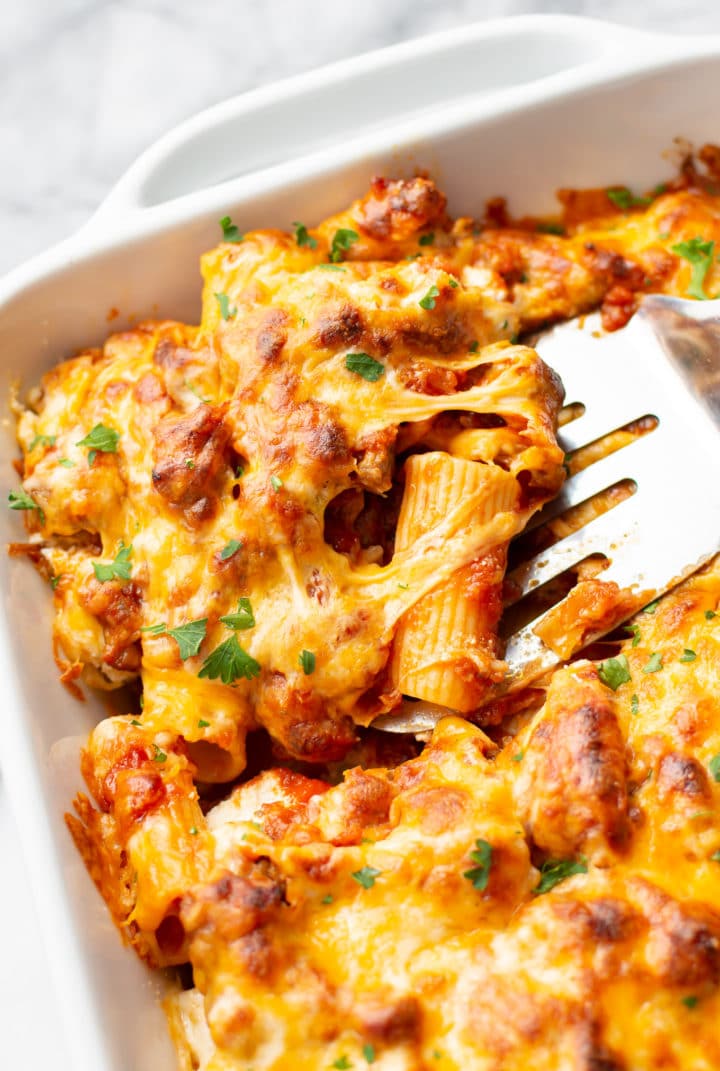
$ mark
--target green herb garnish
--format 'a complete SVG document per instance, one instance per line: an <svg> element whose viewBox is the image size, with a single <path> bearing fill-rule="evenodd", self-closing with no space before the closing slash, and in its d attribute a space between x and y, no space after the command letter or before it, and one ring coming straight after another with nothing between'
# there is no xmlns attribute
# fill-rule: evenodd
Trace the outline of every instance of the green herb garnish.
<svg viewBox="0 0 720 1071"><path fill-rule="evenodd" d="M246 597L240 597L238 600L238 606L237 611L231 614L221 617L220 621L228 628L235 631L245 630L254 627L256 623L252 609L250 599Z"/></svg>
<svg viewBox="0 0 720 1071"><path fill-rule="evenodd" d="M424 297L419 302L420 307L426 310L433 310L435 307L436 299L439 295L439 290L437 286L431 285Z"/></svg>
<svg viewBox="0 0 720 1071"><path fill-rule="evenodd" d="M369 866L364 866L359 870L352 873L351 877L365 889L369 889L374 886L376 878L382 871Z"/></svg>
<svg viewBox="0 0 720 1071"><path fill-rule="evenodd" d="M258 676L261 671L261 666L257 661L240 647L236 633L230 638L219 645L205 660L198 675L200 678L219 679L226 685L232 684L236 680L243 678L250 680Z"/></svg>
<svg viewBox="0 0 720 1071"><path fill-rule="evenodd" d="M205 638L208 618L191 621L177 628L168 630L168 635L175 639L178 645L181 661L198 654L201 644Z"/></svg>
<svg viewBox="0 0 720 1071"><path fill-rule="evenodd" d="M92 562L95 577L101 582L107 582L117 579L130 580L132 568L131 561L133 549L132 545L127 546L121 541L115 559L109 564L98 562Z"/></svg>
<svg viewBox="0 0 720 1071"><path fill-rule="evenodd" d="M581 856L581 860L545 860L540 869L541 878L537 886L532 890L535 895L540 895L547 892L572 875L588 872L587 863Z"/></svg>
<svg viewBox="0 0 720 1071"><path fill-rule="evenodd" d="M295 239L298 246L303 247L307 247L313 250L317 248L317 241L314 237L310 235L305 225L298 221L292 222L295 230Z"/></svg>
<svg viewBox="0 0 720 1071"><path fill-rule="evenodd" d="M238 243L243 241L244 236L239 230L237 226L232 223L230 216L225 216L218 222L222 229L224 241L230 243Z"/></svg>
<svg viewBox="0 0 720 1071"><path fill-rule="evenodd" d="M298 661L305 675L309 675L314 672L316 664L316 658L314 653L305 649L299 655Z"/></svg>
<svg viewBox="0 0 720 1071"><path fill-rule="evenodd" d="M359 238L358 233L351 229L341 228L335 232L331 244L329 258L331 262L335 263L344 259L344 255Z"/></svg>
<svg viewBox="0 0 720 1071"><path fill-rule="evenodd" d="M706 301L708 297L704 290L705 280L714 259L715 242L711 240L704 241L701 237L697 236L687 241L670 246L672 251L690 263L692 267L691 280L687 290L687 296Z"/></svg>
<svg viewBox="0 0 720 1071"><path fill-rule="evenodd" d="M482 892L487 888L492 861L493 848L490 843L482 839L477 839L475 843L476 849L470 853L470 859L476 866L464 872L463 877L470 881L475 889Z"/></svg>
<svg viewBox="0 0 720 1071"><path fill-rule="evenodd" d="M99 423L93 427L91 431L81 440L74 445L89 447L88 464L91 467L98 452L107 453L117 453L117 448L120 436L117 431Z"/></svg>
<svg viewBox="0 0 720 1071"><path fill-rule="evenodd" d="M598 676L603 683L614 691L615 691L623 684L632 680L628 661L626 655L621 655L615 658L611 658L604 661L598 666Z"/></svg>
<svg viewBox="0 0 720 1071"><path fill-rule="evenodd" d="M370 382L374 382L384 375L385 369L382 364L366 353L359 352L346 355L345 361L346 368L351 372Z"/></svg>
<svg viewBox="0 0 720 1071"><path fill-rule="evenodd" d="M650 657L646 665L642 668L642 672L646 674L654 673L660 671L663 667L663 662L662 655L655 651Z"/></svg>

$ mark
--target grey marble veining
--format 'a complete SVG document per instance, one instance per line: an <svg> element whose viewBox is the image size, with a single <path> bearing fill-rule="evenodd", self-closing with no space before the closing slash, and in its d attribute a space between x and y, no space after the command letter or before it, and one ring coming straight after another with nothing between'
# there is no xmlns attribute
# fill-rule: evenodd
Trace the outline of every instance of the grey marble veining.
<svg viewBox="0 0 720 1071"><path fill-rule="evenodd" d="M647 0L630 4L623 0L402 0L65 0L0 0L0 272L71 232L84 222L134 157L164 131L201 108L254 86L367 50L478 19L539 11L578 13L674 31L720 30L720 5L710 0Z"/></svg>

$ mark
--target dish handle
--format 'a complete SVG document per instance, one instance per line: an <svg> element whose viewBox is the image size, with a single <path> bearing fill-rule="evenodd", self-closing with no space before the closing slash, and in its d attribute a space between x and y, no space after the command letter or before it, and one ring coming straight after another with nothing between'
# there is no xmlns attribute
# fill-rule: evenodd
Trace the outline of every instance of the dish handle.
<svg viewBox="0 0 720 1071"><path fill-rule="evenodd" d="M466 100L545 86L581 69L609 64L625 53L637 58L639 51L658 52L662 36L593 19L560 15L531 15L474 23L346 60L239 95L206 110L175 127L145 151L118 182L87 225L119 220L216 184L313 154L365 133Z"/></svg>

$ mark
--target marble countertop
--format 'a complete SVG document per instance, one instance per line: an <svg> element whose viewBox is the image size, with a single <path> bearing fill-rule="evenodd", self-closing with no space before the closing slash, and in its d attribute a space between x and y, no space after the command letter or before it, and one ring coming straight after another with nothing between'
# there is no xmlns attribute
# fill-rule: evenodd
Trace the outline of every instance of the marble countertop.
<svg viewBox="0 0 720 1071"><path fill-rule="evenodd" d="M720 6L712 0L584 0L524 2L520 0L363 0L362 4L341 0L24 0L20 4L0 3L0 209L0 273L72 232L86 220L135 156L171 126L206 106L263 83L394 42L484 18L533 12L582 14L674 32L720 32ZM28 883L0 776L0 837L3 847L0 917L3 921L3 970L0 974L0 1029L6 1066L31 1071L44 1067L65 1071L57 1042L59 1026Z"/></svg>

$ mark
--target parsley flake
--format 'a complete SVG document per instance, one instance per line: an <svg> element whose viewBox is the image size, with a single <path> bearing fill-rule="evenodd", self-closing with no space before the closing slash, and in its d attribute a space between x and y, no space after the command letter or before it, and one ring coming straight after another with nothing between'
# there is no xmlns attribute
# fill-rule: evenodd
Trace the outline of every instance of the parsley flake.
<svg viewBox="0 0 720 1071"><path fill-rule="evenodd" d="M688 1009L692 1009L696 1007L699 1001L698 996L694 995L689 995L682 998L681 997L681 1001Z"/></svg>
<svg viewBox="0 0 720 1071"><path fill-rule="evenodd" d="M563 225L557 222L547 221L541 221L536 226L536 232L541 233L563 236L566 232Z"/></svg>
<svg viewBox="0 0 720 1071"><path fill-rule="evenodd" d="M359 870L352 873L351 877L365 889L369 889L374 886L376 878L381 872L380 870L369 866L364 866Z"/></svg>
<svg viewBox="0 0 720 1071"><path fill-rule="evenodd" d="M420 236L417 243L421 246L429 246L433 245L435 238L434 232L429 232L425 234Z"/></svg>
<svg viewBox="0 0 720 1071"><path fill-rule="evenodd" d="M236 553L242 547L242 541L235 539L230 539L220 553L220 558L222 561L226 561Z"/></svg>
<svg viewBox="0 0 720 1071"><path fill-rule="evenodd" d="M351 1062L346 1055L342 1055L332 1063L332 1067L340 1071L348 1071L352 1066Z"/></svg>
<svg viewBox="0 0 720 1071"><path fill-rule="evenodd" d="M626 211L632 207L644 206L651 203L652 198L646 197L637 197L626 187L610 189L606 191L608 199L617 207L624 211Z"/></svg>
<svg viewBox="0 0 720 1071"><path fill-rule="evenodd" d="M659 599L655 600L643 608L642 612L650 615L654 614L659 604Z"/></svg>
<svg viewBox="0 0 720 1071"><path fill-rule="evenodd" d="M621 655L616 658L611 658L604 661L598 666L598 676L603 683L614 691L615 691L623 684L632 680L627 658L625 655Z"/></svg>
<svg viewBox="0 0 720 1071"><path fill-rule="evenodd" d="M716 783L720 783L720 754L717 754L711 758L708 764L708 767Z"/></svg>
<svg viewBox="0 0 720 1071"><path fill-rule="evenodd" d="M705 281L714 259L715 241L703 241L699 235L689 240L671 246L672 251L689 262L692 268L691 279L687 289L687 296L706 301L708 297L704 290Z"/></svg>
<svg viewBox="0 0 720 1071"><path fill-rule="evenodd" d="M246 597L241 597L238 601L238 607L236 612L224 616L220 618L221 622L228 628L235 631L245 630L254 627L256 623L251 605L250 599Z"/></svg>
<svg viewBox="0 0 720 1071"><path fill-rule="evenodd" d="M33 451L39 444L47 447L51 447L55 444L57 437L56 435L52 435L48 436L43 434L36 434L30 443L27 451Z"/></svg>
<svg viewBox="0 0 720 1071"><path fill-rule="evenodd" d="M140 628L140 632L146 632L150 634L156 635L164 633L167 627L165 622L161 622L156 624L145 626Z"/></svg>
<svg viewBox="0 0 720 1071"><path fill-rule="evenodd" d="M271 486L276 493L284 486L283 481L279 476L273 475L270 479Z"/></svg>
<svg viewBox="0 0 720 1071"><path fill-rule="evenodd" d="M9 508L13 510L32 510L37 511L41 524L44 524L45 518L44 511L22 487L19 491L10 491L8 497Z"/></svg>
<svg viewBox="0 0 720 1071"><path fill-rule="evenodd" d="M55 591L59 583L63 574L58 574L50 578L50 582L52 590Z"/></svg>
<svg viewBox="0 0 720 1071"><path fill-rule="evenodd" d="M475 889L482 892L487 888L492 861L493 848L490 843L482 839L476 839L475 844L477 849L470 853L470 859L476 866L464 872L463 877L470 881Z"/></svg>
<svg viewBox="0 0 720 1071"><path fill-rule="evenodd" d="M583 857L579 860L545 860L540 869L541 878L537 886L532 890L535 895L540 895L549 891L561 882L573 875L587 873L588 867Z"/></svg>
<svg viewBox="0 0 720 1071"><path fill-rule="evenodd" d="M163 751L157 745L153 743L154 753L153 757L153 761L160 763L166 762L167 758L167 754Z"/></svg>
<svg viewBox="0 0 720 1071"><path fill-rule="evenodd" d="M189 622L174 629L168 630L168 635L175 639L178 645L181 661L198 654L201 645L206 635L207 617Z"/></svg>
<svg viewBox="0 0 720 1071"><path fill-rule="evenodd" d="M233 224L229 215L219 220L219 224L222 229L224 241L230 243L238 243L243 241L244 236L239 230L237 226Z"/></svg>
<svg viewBox="0 0 720 1071"><path fill-rule="evenodd" d="M142 722L135 718L131 718L130 724L136 727L142 727Z"/></svg>
<svg viewBox="0 0 720 1071"><path fill-rule="evenodd" d="M398 584L397 585L399 589L404 590L409 590L409 585L408 583L398 582Z"/></svg>
<svg viewBox="0 0 720 1071"><path fill-rule="evenodd" d="M695 661L697 657L696 652L690 649L685 648L683 654L678 660L682 663L689 663Z"/></svg>
<svg viewBox="0 0 720 1071"><path fill-rule="evenodd" d="M626 632L630 633L633 637L631 644L632 649L633 648L637 647L641 641L640 629L638 625L625 625L624 628Z"/></svg>
<svg viewBox="0 0 720 1071"><path fill-rule="evenodd" d="M303 649L298 658L298 661L305 675L309 675L314 672L316 664L316 658L314 653L305 649Z"/></svg>
<svg viewBox="0 0 720 1071"><path fill-rule="evenodd" d="M654 673L660 671L663 667L663 662L662 655L655 651L650 657L646 665L642 668L642 672L646 674Z"/></svg>
<svg viewBox="0 0 720 1071"><path fill-rule="evenodd" d="M222 319L225 321L232 319L237 315L237 307L233 305L231 308L228 295L222 292L215 292L214 295L218 303Z"/></svg>
<svg viewBox="0 0 720 1071"><path fill-rule="evenodd" d="M88 460L88 465L92 466L97 453L117 453L117 448L120 436L117 431L99 423L93 427L89 433L74 445L89 447Z"/></svg>
<svg viewBox="0 0 720 1071"><path fill-rule="evenodd" d="M511 761L517 763L521 762L524 757L524 750L519 750L515 755L511 756Z"/></svg>
<svg viewBox="0 0 720 1071"><path fill-rule="evenodd" d="M370 1064L374 1063L376 1059L376 1054L374 1046L369 1043L363 1044L363 1055L367 1063Z"/></svg>
<svg viewBox="0 0 720 1071"><path fill-rule="evenodd" d="M210 726L210 722L202 718L198 720L198 728L205 728Z"/></svg>
<svg viewBox="0 0 720 1071"><path fill-rule="evenodd" d="M189 829L189 834L193 836L198 835L198 831L197 827L193 826Z"/></svg>
<svg viewBox="0 0 720 1071"><path fill-rule="evenodd" d="M92 562L95 578L101 582L106 582L117 579L130 580L132 568L131 560L133 549L132 544L126 547L121 540L115 559L110 563Z"/></svg>
<svg viewBox="0 0 720 1071"><path fill-rule="evenodd" d="M250 680L258 676L261 671L261 666L255 659L242 649L235 634L219 645L205 660L198 675L200 678L215 679L220 679L223 684L229 685L241 678Z"/></svg>
<svg viewBox="0 0 720 1071"><path fill-rule="evenodd" d="M717 616L716 612L708 609L704 611L704 615L706 620L711 620Z"/></svg>
<svg viewBox="0 0 720 1071"><path fill-rule="evenodd" d="M332 263L323 263L316 266L320 269L327 271L341 272L345 272L345 268L338 264Z"/></svg>
<svg viewBox="0 0 720 1071"><path fill-rule="evenodd" d="M345 362L346 368L351 372L370 382L376 382L380 377L384 375L385 369L382 364L366 353L359 352L346 355Z"/></svg>
<svg viewBox="0 0 720 1071"><path fill-rule="evenodd" d="M720 850L717 850L709 856L710 860L716 862L720 863Z"/></svg>
<svg viewBox="0 0 720 1071"><path fill-rule="evenodd" d="M419 300L419 306L426 310L434 310L436 303L436 299L439 295L439 288L433 284L428 290L424 297Z"/></svg>
<svg viewBox="0 0 720 1071"><path fill-rule="evenodd" d="M313 250L317 248L317 241L314 237L310 235L305 225L298 221L292 222L295 230L295 238L296 242L299 247L307 247Z"/></svg>
<svg viewBox="0 0 720 1071"><path fill-rule="evenodd" d="M323 904L329 904L333 903L333 898L332 894L328 893L319 901Z"/></svg>
<svg viewBox="0 0 720 1071"><path fill-rule="evenodd" d="M76 463L66 457L58 459L58 465L66 468L70 468L75 467Z"/></svg>
<svg viewBox="0 0 720 1071"><path fill-rule="evenodd" d="M332 240L329 258L332 263L336 263L344 259L344 255L359 238L358 233L352 229L340 228L335 233Z"/></svg>
<svg viewBox="0 0 720 1071"><path fill-rule="evenodd" d="M631 715L636 716L639 712L639 699L637 694L633 694L631 697Z"/></svg>
<svg viewBox="0 0 720 1071"><path fill-rule="evenodd" d="M471 342L468 348L470 353L477 353L479 348L479 344L477 340L473 340L475 341ZM507 320L505 325L507 325Z"/></svg>

